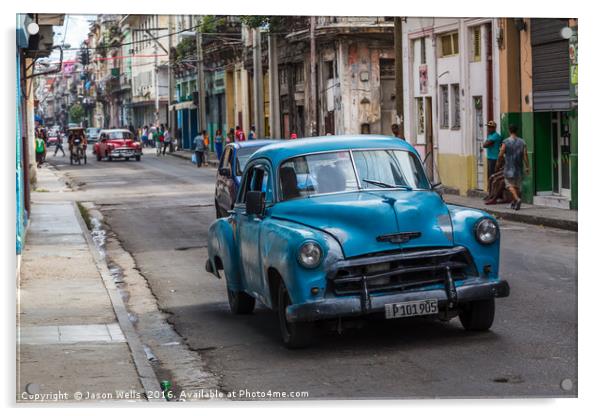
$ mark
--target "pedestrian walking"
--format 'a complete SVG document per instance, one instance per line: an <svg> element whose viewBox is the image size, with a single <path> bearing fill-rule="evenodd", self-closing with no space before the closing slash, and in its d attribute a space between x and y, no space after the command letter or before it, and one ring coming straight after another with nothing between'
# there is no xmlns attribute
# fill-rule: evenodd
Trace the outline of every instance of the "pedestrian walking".
<svg viewBox="0 0 602 416"><path fill-rule="evenodd" d="M405 138L404 138L399 125L397 124L392 124L391 129L394 136L395 137L405 141Z"/></svg>
<svg viewBox="0 0 602 416"><path fill-rule="evenodd" d="M170 148L169 152L170 151L171 152L171 144L172 138L168 128L166 129L163 134L163 147L162 154L165 155L166 149L169 148Z"/></svg>
<svg viewBox="0 0 602 416"><path fill-rule="evenodd" d="M36 156L35 156L38 169L39 168L41 168L42 164L44 161L44 157L46 149L46 145L43 139L39 134L35 139L35 148Z"/></svg>
<svg viewBox="0 0 602 416"><path fill-rule="evenodd" d="M61 133L59 133L61 132L57 133L57 140L54 153L54 157L55 155L56 157L59 150L62 152L62 156L65 157L65 153L63 147L63 137Z"/></svg>
<svg viewBox="0 0 602 416"><path fill-rule="evenodd" d="M486 148L487 164L487 177L489 177L496 172L496 165L500 150L502 139L501 135L497 133L496 128L496 122L492 120L487 123L487 139L483 142L483 147Z"/></svg>
<svg viewBox="0 0 602 416"><path fill-rule="evenodd" d="M221 129L217 129L214 140L216 156L217 156L218 162L219 160L220 162L223 149L223 142L224 140Z"/></svg>
<svg viewBox="0 0 602 416"><path fill-rule="evenodd" d="M202 133L204 143L204 147L203 158L204 166L208 166L209 156L210 145L209 138L208 134L206 130L203 130Z"/></svg>
<svg viewBox="0 0 602 416"><path fill-rule="evenodd" d="M227 135L227 143L231 143L235 142L235 132L234 128L230 128L230 129Z"/></svg>
<svg viewBox="0 0 602 416"><path fill-rule="evenodd" d="M522 180L525 172L528 176L530 170L526 144L524 140L516 135L518 130L517 125L510 125L509 128L510 137L506 138L502 143L496 167L501 164L501 160L504 159L504 179L506 187L511 194L513 200L510 207L515 210L520 210L522 201L520 196Z"/></svg>
<svg viewBox="0 0 602 416"><path fill-rule="evenodd" d="M240 127L241 126L236 126L235 135L235 141L237 142L241 142L246 140L244 132Z"/></svg>
<svg viewBox="0 0 602 416"><path fill-rule="evenodd" d="M162 147L161 138L159 131L154 125L152 128L151 126L151 135L153 144L156 150L157 157L158 156L160 156Z"/></svg>
<svg viewBox="0 0 602 416"><path fill-rule="evenodd" d="M204 154L205 152L205 141L203 136L202 134L196 136L193 141L193 146L195 154L197 168L200 168L202 166Z"/></svg>
<svg viewBox="0 0 602 416"><path fill-rule="evenodd" d="M149 132L148 127L146 124L142 129L142 141L143 147L148 147L149 145Z"/></svg>
<svg viewBox="0 0 602 416"><path fill-rule="evenodd" d="M256 125L251 125L251 127L248 136L248 140L254 140L256 139L255 126Z"/></svg>

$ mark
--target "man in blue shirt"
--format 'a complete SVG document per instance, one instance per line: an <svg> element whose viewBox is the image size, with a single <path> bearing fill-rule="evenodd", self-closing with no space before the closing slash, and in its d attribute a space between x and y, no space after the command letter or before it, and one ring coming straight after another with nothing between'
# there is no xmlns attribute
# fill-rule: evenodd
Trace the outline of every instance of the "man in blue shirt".
<svg viewBox="0 0 602 416"><path fill-rule="evenodd" d="M493 121L489 121L487 124L487 138L483 144L483 146L488 151L486 152L487 158L487 175L488 177L494 174L495 170L496 162L498 158L500 150L500 146L502 142L502 137L497 133L496 128L496 123Z"/></svg>

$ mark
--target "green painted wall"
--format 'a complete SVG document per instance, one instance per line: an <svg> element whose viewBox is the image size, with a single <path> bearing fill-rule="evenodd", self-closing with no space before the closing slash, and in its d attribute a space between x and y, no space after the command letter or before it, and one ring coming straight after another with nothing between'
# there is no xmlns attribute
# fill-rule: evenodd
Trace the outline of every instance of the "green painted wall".
<svg viewBox="0 0 602 416"><path fill-rule="evenodd" d="M569 114L569 131L571 135L571 151L570 158L571 180L571 201L570 205L571 209L578 209L578 110L574 109Z"/></svg>
<svg viewBox="0 0 602 416"><path fill-rule="evenodd" d="M535 192L553 191L552 160L552 155L551 120L551 113L544 112L534 113L535 150L535 163L534 167L535 181Z"/></svg>

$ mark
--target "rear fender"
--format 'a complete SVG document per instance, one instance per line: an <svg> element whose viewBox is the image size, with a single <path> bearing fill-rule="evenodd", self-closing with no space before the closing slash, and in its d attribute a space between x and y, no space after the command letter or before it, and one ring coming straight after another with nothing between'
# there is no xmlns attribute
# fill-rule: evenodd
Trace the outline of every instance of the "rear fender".
<svg viewBox="0 0 602 416"><path fill-rule="evenodd" d="M208 261L210 262L213 273L218 278L222 277L221 272L225 276L228 288L232 290L239 291L245 290L242 284L239 256L239 251L234 238L234 231L230 222L230 217L217 219L210 227L208 234ZM219 258L223 270L218 269L219 264L215 260Z"/></svg>

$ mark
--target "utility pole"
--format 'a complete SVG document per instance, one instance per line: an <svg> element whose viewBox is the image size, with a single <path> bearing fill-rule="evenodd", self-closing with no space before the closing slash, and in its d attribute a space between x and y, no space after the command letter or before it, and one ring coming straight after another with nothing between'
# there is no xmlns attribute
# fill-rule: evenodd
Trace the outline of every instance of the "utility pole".
<svg viewBox="0 0 602 416"><path fill-rule="evenodd" d="M310 16L310 89L309 111L310 129L309 136L316 136L318 133L317 129L318 125L317 98L316 66L316 55L315 32L315 16Z"/></svg>
<svg viewBox="0 0 602 416"><path fill-rule="evenodd" d="M158 127L160 123L159 122L159 109L160 105L159 102L159 79L158 56L158 47L155 41L154 48L154 79L155 101L155 126Z"/></svg>
<svg viewBox="0 0 602 416"><path fill-rule="evenodd" d="M168 20L168 48L169 52L168 77L168 123L169 129L174 137L177 133L177 124L175 115L175 111L172 107L175 103L176 99L175 94L175 89L176 85L175 80L175 52L173 36L174 36L174 15L169 15Z"/></svg>
<svg viewBox="0 0 602 416"><path fill-rule="evenodd" d="M265 137L264 114L264 102L263 77L262 60L261 37L260 28L253 28L253 80L254 86L253 90L254 94L254 105L255 109L254 116L254 125L255 123L257 137L261 138ZM241 126L244 130L246 126Z"/></svg>
<svg viewBox="0 0 602 416"><path fill-rule="evenodd" d="M281 136L280 117L279 73L278 70L277 41L276 34L269 34L268 41L269 76L270 111L270 136L273 138L278 138Z"/></svg>
<svg viewBox="0 0 602 416"><path fill-rule="evenodd" d="M403 17L394 17L394 39L395 61L395 86L396 108L396 116L400 129L400 133L402 137L405 137L404 119L403 112L404 106L403 99L404 101L403 90L403 46L402 27Z"/></svg>
<svg viewBox="0 0 602 416"><path fill-rule="evenodd" d="M199 16L196 31L197 54L198 58L197 65L197 78L198 100L198 109L197 111L198 115L197 119L198 123L198 130L199 134L207 125L206 121L205 100L205 86L204 71L203 52L202 39L201 20L201 16Z"/></svg>

